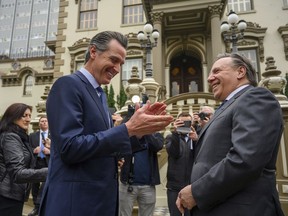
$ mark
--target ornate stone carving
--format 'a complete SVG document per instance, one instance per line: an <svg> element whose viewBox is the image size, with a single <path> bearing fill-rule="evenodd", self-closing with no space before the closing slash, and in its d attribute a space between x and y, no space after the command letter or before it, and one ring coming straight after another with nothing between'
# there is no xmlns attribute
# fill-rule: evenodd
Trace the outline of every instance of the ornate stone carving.
<svg viewBox="0 0 288 216"><path fill-rule="evenodd" d="M220 16L222 14L223 8L223 3L220 3L220 5L211 5L213 6L209 5L208 8L208 9L210 13L211 17L217 15L215 16Z"/></svg>
<svg viewBox="0 0 288 216"><path fill-rule="evenodd" d="M41 116L46 115L46 103L48 96L48 95L50 91L50 86L45 86L44 93L41 97L41 101L40 99L38 103L37 102L36 108L38 113L36 118L31 121L33 131L35 131L39 129L39 120Z"/></svg>
<svg viewBox="0 0 288 216"><path fill-rule="evenodd" d="M75 69L75 60L80 58L79 57L79 56L83 56L85 53L89 44L90 44L91 39L86 37L80 39L73 44L72 46L68 47L68 48L70 52L71 59L70 64L70 72L73 73Z"/></svg>
<svg viewBox="0 0 288 216"><path fill-rule="evenodd" d="M266 65L265 72L261 74L264 78L259 82L259 86L265 87L266 88L270 90L276 97L281 105L282 106L288 106L288 103L287 98L285 95L281 94L282 90L286 85L286 79L283 77L279 75L281 75L281 71L276 69L278 68L275 66L275 62L273 57L267 57L266 60Z"/></svg>
<svg viewBox="0 0 288 216"><path fill-rule="evenodd" d="M133 50L131 49L127 51L127 56L141 55L142 55L142 52L138 50Z"/></svg>
<svg viewBox="0 0 288 216"><path fill-rule="evenodd" d="M164 14L163 12L152 12L150 13L151 19L151 20L154 24L158 22L158 23L162 23L162 21Z"/></svg>
<svg viewBox="0 0 288 216"><path fill-rule="evenodd" d="M278 31L281 35L283 40L284 46L284 51L286 60L288 61L288 24L284 25L286 26L280 26L278 29Z"/></svg>
<svg viewBox="0 0 288 216"><path fill-rule="evenodd" d="M20 69L21 67L21 63L16 59L15 58L14 62L11 63L11 65L14 71L16 71Z"/></svg>

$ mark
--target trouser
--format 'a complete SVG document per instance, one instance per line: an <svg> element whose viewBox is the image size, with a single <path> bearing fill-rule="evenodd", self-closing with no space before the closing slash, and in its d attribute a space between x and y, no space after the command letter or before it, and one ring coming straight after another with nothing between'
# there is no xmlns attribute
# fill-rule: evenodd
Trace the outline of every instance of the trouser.
<svg viewBox="0 0 288 216"><path fill-rule="evenodd" d="M167 196L168 206L170 214L170 216L182 216L181 212L178 209L176 205L176 201L178 196L179 191L177 190L175 190L167 189ZM187 209L185 209L184 216L190 216L190 211Z"/></svg>
<svg viewBox="0 0 288 216"><path fill-rule="evenodd" d="M20 201L4 197L0 195L0 210L1 216L21 216L22 214L24 203L23 201Z"/></svg>
<svg viewBox="0 0 288 216"><path fill-rule="evenodd" d="M145 185L137 186L139 185L133 186L135 185L132 186L133 190L132 192L128 192L128 186L130 185L126 184L120 183L119 190L119 215L122 216L131 216L132 214L134 201L135 202L136 200L139 208L138 212L138 216L152 216L154 211L156 200L156 191L155 186Z"/></svg>

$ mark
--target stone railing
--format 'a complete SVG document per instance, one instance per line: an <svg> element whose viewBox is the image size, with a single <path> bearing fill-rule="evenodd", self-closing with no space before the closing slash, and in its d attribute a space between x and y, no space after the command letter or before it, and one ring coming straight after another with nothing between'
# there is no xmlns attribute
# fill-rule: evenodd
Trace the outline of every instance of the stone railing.
<svg viewBox="0 0 288 216"><path fill-rule="evenodd" d="M167 104L167 108L166 109L167 113L175 117L173 118L177 118L178 114L182 112L186 112L191 114L192 116L193 112L198 112L201 106L210 106L216 109L219 105L219 101L215 100L212 93L198 92L196 93L185 93L174 96L164 101L165 104ZM166 134L169 134L172 128L172 124L168 125L163 133L165 138Z"/></svg>

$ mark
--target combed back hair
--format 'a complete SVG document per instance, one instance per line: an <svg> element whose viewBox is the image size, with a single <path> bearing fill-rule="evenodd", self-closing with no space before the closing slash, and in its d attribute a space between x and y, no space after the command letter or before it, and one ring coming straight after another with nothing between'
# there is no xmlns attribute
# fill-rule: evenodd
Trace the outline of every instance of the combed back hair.
<svg viewBox="0 0 288 216"><path fill-rule="evenodd" d="M22 103L14 103L7 108L2 117L0 123L0 133L8 131L10 131L12 127L15 122L16 121L22 118L26 110L29 109L32 113L32 106Z"/></svg>
<svg viewBox="0 0 288 216"><path fill-rule="evenodd" d="M230 54L231 53L224 53L226 54L221 54L217 56L217 60L228 57L232 58L232 63L234 68L243 67L247 68L246 69L246 76L252 86L257 86L258 84L256 78L256 72L253 66L252 65L250 60L243 55L238 54L234 53Z"/></svg>
<svg viewBox="0 0 288 216"><path fill-rule="evenodd" d="M97 34L92 38L86 52L85 56L85 60L84 65L90 58L90 49L92 45L96 46L97 53L98 52L103 52L109 49L109 42L114 39L118 41L125 49L127 49L128 43L127 37L126 37L122 34L118 32L112 31L105 31Z"/></svg>
<svg viewBox="0 0 288 216"><path fill-rule="evenodd" d="M189 118L193 119L192 115L188 114L190 113L183 112L181 113L177 116L177 118L184 117L191 117Z"/></svg>

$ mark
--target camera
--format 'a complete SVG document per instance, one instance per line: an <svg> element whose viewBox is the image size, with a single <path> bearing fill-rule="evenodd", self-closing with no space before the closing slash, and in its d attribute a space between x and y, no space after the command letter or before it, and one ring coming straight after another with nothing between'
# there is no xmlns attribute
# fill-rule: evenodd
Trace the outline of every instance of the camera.
<svg viewBox="0 0 288 216"><path fill-rule="evenodd" d="M183 134L187 134L191 132L191 127L192 123L189 119L188 121L183 121L184 125L179 127L177 127L176 131L179 133Z"/></svg>
<svg viewBox="0 0 288 216"><path fill-rule="evenodd" d="M205 120L207 116L208 118L210 116L210 114L202 112L201 111L198 115L201 120Z"/></svg>
<svg viewBox="0 0 288 216"><path fill-rule="evenodd" d="M185 127L190 128L192 124L192 122L188 120L189 121L184 121L184 126L182 127Z"/></svg>

